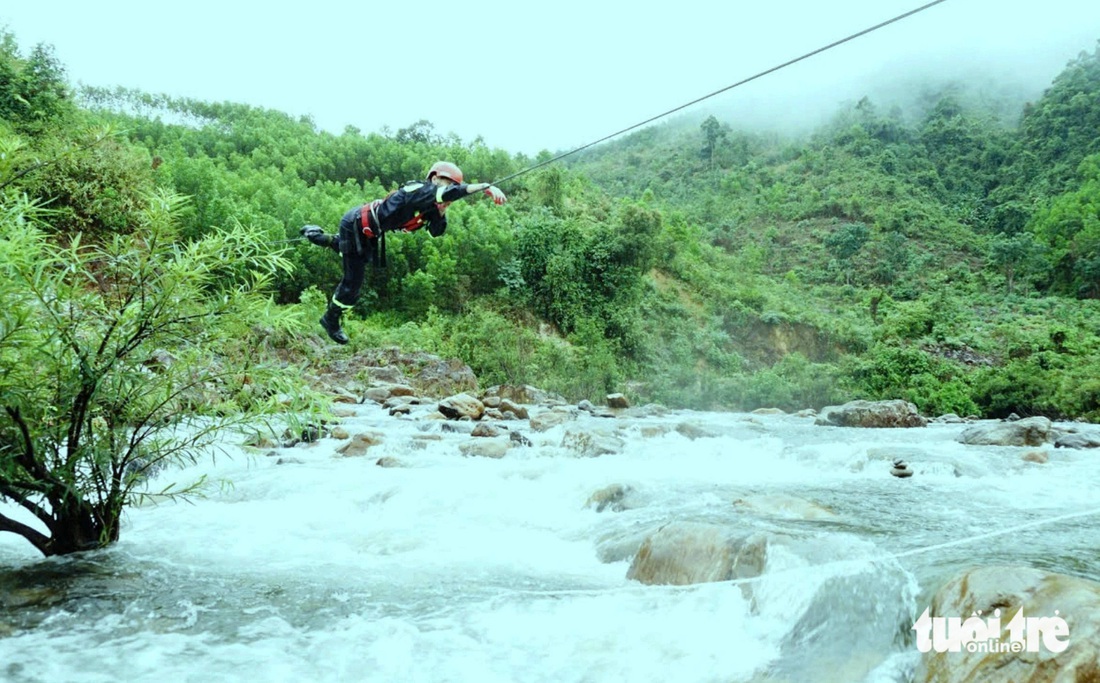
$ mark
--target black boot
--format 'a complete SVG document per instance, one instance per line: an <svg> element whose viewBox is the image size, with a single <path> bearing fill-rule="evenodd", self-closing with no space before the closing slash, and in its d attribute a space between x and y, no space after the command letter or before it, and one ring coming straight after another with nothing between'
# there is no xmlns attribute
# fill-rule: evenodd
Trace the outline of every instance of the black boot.
<svg viewBox="0 0 1100 683"><path fill-rule="evenodd" d="M345 344L349 343L349 338L341 328L340 320L344 310L338 305L331 303L325 313L320 320L321 325L332 340L340 344Z"/></svg>

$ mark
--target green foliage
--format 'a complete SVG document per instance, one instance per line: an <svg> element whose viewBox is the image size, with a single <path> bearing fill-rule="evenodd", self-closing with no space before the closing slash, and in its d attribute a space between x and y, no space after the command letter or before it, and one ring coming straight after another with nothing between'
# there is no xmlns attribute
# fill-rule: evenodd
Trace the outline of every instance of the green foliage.
<svg viewBox="0 0 1100 683"><path fill-rule="evenodd" d="M20 55L14 35L0 28L0 121L8 122L17 132L33 135L40 134L58 121L72 114L74 110L65 80L65 73L51 46L41 45L34 47L29 56L24 58Z"/></svg>
<svg viewBox="0 0 1100 683"><path fill-rule="evenodd" d="M181 245L172 219L182 200L170 194L152 195L136 217L133 234L116 234L98 243L84 241L78 232L63 243L52 242L38 226L41 211L27 199L5 198L0 219L0 288L5 304L0 323L0 496L19 504L46 528L46 533L0 514L0 530L20 534L45 555L64 554L103 546L117 540L123 507L145 498L195 493L195 486L149 491L143 482L167 464L194 460L208 451L229 426L251 423L285 409L275 400L288 375L255 359L259 331L300 326L291 310L276 310L262 293L289 263L268 249L259 236L240 227L210 234L200 240Z"/></svg>

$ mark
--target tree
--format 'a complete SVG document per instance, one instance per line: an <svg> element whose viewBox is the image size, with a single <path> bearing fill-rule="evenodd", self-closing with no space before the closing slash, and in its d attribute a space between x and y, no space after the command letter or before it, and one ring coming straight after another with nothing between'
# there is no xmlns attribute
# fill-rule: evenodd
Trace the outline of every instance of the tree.
<svg viewBox="0 0 1100 683"><path fill-rule="evenodd" d="M1036 240L1034 235L1028 231L1011 235L1000 233L994 237L989 248L989 258L992 265L996 266L1004 278L1008 295L1013 295L1018 279L1029 283L1043 274L1049 269L1045 257L1046 248Z"/></svg>
<svg viewBox="0 0 1100 683"><path fill-rule="evenodd" d="M216 231L193 243L179 243L173 219L183 200L167 193L151 197L134 234L116 234L99 244L85 244L78 233L59 245L35 224L43 215L41 208L9 191L0 201L0 355L0 497L22 509L0 514L0 530L19 534L47 557L98 548L118 540L123 507L147 497L172 497L195 492L194 484L149 491L142 483L166 465L197 460L232 426L254 421L281 409L275 397L288 381L254 360L259 339L253 328L290 330L298 324L292 311L277 311L263 293L275 273L288 265L257 232L240 227Z"/></svg>
<svg viewBox="0 0 1100 683"><path fill-rule="evenodd" d="M701 150L701 155L709 164L713 164L714 155L719 145L727 136L727 131L712 114L700 126L704 136L704 144Z"/></svg>
<svg viewBox="0 0 1100 683"><path fill-rule="evenodd" d="M837 262L844 272L846 285L851 282L851 262L853 258L863 247L869 239L869 231L866 225L862 223L845 223L824 239L824 246Z"/></svg>

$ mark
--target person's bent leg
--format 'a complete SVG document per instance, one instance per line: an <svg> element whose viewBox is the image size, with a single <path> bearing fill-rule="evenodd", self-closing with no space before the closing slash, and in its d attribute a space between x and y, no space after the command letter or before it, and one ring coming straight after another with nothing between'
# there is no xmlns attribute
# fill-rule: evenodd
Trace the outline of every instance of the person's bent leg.
<svg viewBox="0 0 1100 683"><path fill-rule="evenodd" d="M341 318L345 311L352 308L357 300L364 280L367 260L365 253L361 254L353 245L358 243L357 227L346 215L340 226L339 240L350 247L343 252L343 276L320 323L330 338L341 344L347 344L350 340L341 327Z"/></svg>

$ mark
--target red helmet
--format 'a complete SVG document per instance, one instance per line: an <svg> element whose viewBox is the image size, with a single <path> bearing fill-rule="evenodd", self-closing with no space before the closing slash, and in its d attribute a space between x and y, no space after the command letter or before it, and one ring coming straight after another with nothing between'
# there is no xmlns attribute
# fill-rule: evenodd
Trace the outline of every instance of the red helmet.
<svg viewBox="0 0 1100 683"><path fill-rule="evenodd" d="M443 161L437 161L430 169L427 176L429 181L436 175L448 179L457 184L463 183L463 173L455 164Z"/></svg>

